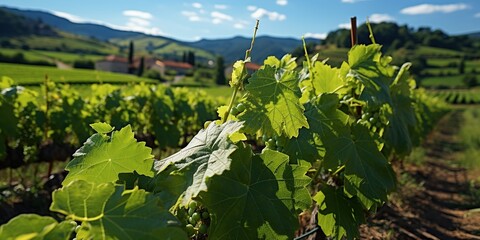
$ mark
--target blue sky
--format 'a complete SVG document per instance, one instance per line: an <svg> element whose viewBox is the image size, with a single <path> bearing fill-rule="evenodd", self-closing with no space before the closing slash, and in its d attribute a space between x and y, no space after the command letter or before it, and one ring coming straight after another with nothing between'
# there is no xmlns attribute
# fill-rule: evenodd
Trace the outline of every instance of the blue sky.
<svg viewBox="0 0 480 240"><path fill-rule="evenodd" d="M206 1L202 0L180 1L164 0L160 1L144 0L88 0L76 1L54 0L0 0L0 5L25 9L45 10L64 17L76 22L88 22L101 23L115 28L145 32L151 34L165 36L187 41L193 41L202 38L226 38L239 35L250 37L256 19L260 19L259 35L300 38L302 36L322 38L330 31L346 26L351 16L357 16L360 22L364 22L367 16L372 22L391 21L415 27L424 26L441 29L451 34L456 34L480 31L480 0L451 1L443 0L280 0L220 0Z"/></svg>

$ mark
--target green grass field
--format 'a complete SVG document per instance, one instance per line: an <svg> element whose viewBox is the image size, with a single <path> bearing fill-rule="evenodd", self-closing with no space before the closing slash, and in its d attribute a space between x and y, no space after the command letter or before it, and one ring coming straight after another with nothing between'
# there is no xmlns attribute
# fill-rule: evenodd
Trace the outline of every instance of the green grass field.
<svg viewBox="0 0 480 240"><path fill-rule="evenodd" d="M105 55L83 54L69 53L52 51L36 50L9 49L4 48L0 48L0 53L1 53L7 56L12 56L19 53L23 54L26 60L30 62L35 61L42 61L55 62L52 60L57 60L68 64L72 64L76 60L90 60L94 62L101 59L105 57Z"/></svg>
<svg viewBox="0 0 480 240"><path fill-rule="evenodd" d="M436 56L449 57L454 58L459 57L464 55L465 54L459 51L452 50L440 48L430 47L424 46L420 46L419 48L415 50L415 54L422 56L428 57L429 56Z"/></svg>
<svg viewBox="0 0 480 240"><path fill-rule="evenodd" d="M189 51L195 52L195 56L198 57L208 59L215 59L215 57L212 53L196 48L189 47L184 45L181 45L175 42L160 38L154 37L136 37L138 38L118 39L113 39L112 42L128 48L130 41L134 41L135 53L138 54L147 54L147 46L152 45L153 47L153 54L171 54L175 53L178 57L182 57L183 53Z"/></svg>
<svg viewBox="0 0 480 240"><path fill-rule="evenodd" d="M462 80L464 76L465 75L457 75L453 76L429 77L421 80L421 85L426 87L443 86L452 88L459 87L463 87L464 85L463 81Z"/></svg>
<svg viewBox="0 0 480 240"><path fill-rule="evenodd" d="M69 35L64 33L63 35L67 37L47 37L41 36L23 37L15 38L10 41L13 45L19 48L25 45L30 47L30 49L42 49L50 51L62 51L77 52L90 53L113 54L118 52L118 49L114 45L91 40L86 38L82 38L74 36Z"/></svg>
<svg viewBox="0 0 480 240"><path fill-rule="evenodd" d="M52 80L56 82L75 83L97 83L101 82L106 83L117 83L140 82L146 82L155 83L158 81L145 78L140 78L133 75L105 72L92 70L74 69L68 70L58 69L54 67L50 67L36 66L16 64L0 63L0 76L6 76L11 78L18 84L28 85L29 84L39 84L43 82L46 74Z"/></svg>
<svg viewBox="0 0 480 240"><path fill-rule="evenodd" d="M12 49L0 48L0 53L6 56L13 56L20 53L23 54L23 55L25 59L26 60L30 62L39 61L45 61L52 62L44 56L42 56L37 53L33 51L28 51L20 49Z"/></svg>
<svg viewBox="0 0 480 240"><path fill-rule="evenodd" d="M105 58L105 55L82 54L68 53L49 51L44 51L36 50L32 52L36 54L39 56L47 57L48 58L57 60L68 64L72 64L75 60L90 60L94 62L99 60Z"/></svg>

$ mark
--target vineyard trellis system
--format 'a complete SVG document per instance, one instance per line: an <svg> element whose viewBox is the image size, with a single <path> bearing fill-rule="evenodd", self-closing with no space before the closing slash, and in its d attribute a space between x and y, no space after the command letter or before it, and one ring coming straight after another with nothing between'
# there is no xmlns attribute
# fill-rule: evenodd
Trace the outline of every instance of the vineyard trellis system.
<svg viewBox="0 0 480 240"><path fill-rule="evenodd" d="M72 235L80 239L293 239L299 226L298 216L317 207L316 223L325 235L337 239L358 237L358 225L365 223L365 212L373 212L386 201L389 193L395 190L396 178L389 161L392 156L401 157L408 155L427 133L444 110L442 102L415 88L415 83L408 71L410 64L406 63L399 68L390 64L392 57L382 55L381 46L375 43L371 33L372 45L354 45L348 53L348 60L338 68L329 66L327 61L318 61L318 56L307 56L302 66L297 66L296 59L287 54L282 58L268 57L258 71L249 76L244 65L250 61L255 35L244 60L235 62L230 84L234 91L229 104L218 108L218 120L205 122L204 126L179 152L159 160L154 160L149 147L135 139L132 127L128 125L122 128L102 122L91 124L94 132L74 154L66 169L68 173L60 189L53 192L51 210L58 218L28 214L18 216L0 227L0 239L69 239ZM152 120L152 129L171 126L171 121ZM158 111L146 117L158 117L170 108L161 106ZM12 94L15 104L22 104L21 94ZM156 135L158 141L169 137L168 131ZM19 91L18 87L7 86L2 92ZM135 106L127 106L125 111L136 111ZM2 136L9 133L2 123ZM55 124L54 118L50 115L50 124ZM159 99L166 96L158 93Z"/></svg>

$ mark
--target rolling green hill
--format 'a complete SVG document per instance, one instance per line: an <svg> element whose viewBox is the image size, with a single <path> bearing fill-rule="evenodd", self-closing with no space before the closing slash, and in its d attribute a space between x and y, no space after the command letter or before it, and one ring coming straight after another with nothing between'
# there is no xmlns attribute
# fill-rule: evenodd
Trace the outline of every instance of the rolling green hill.
<svg viewBox="0 0 480 240"><path fill-rule="evenodd" d="M180 42L176 41L166 38L154 36L139 35L134 37L117 39L112 39L109 41L118 45L123 48L125 52L127 52L130 41L134 41L134 46L135 54L143 55L149 53L155 55L163 56L167 58L176 58L180 60L184 52L191 51L195 53L196 58L203 61L215 59L215 55L203 49L189 46Z"/></svg>

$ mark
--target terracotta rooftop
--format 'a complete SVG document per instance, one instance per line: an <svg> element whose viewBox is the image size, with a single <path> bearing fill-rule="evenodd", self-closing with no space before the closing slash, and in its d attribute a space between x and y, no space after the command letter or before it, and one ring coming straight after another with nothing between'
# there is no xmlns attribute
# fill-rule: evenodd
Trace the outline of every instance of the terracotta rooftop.
<svg viewBox="0 0 480 240"><path fill-rule="evenodd" d="M156 64L165 66L166 67L181 68L186 69L190 69L194 67L191 64L182 62L168 61L157 61Z"/></svg>
<svg viewBox="0 0 480 240"><path fill-rule="evenodd" d="M117 56L113 55L111 55L107 56L104 60L103 58L103 61L118 62L128 63L128 62L127 58Z"/></svg>
<svg viewBox="0 0 480 240"><path fill-rule="evenodd" d="M247 62L246 64L245 62L245 67L250 70L254 70L254 71L258 70L261 66L257 64L251 62Z"/></svg>

